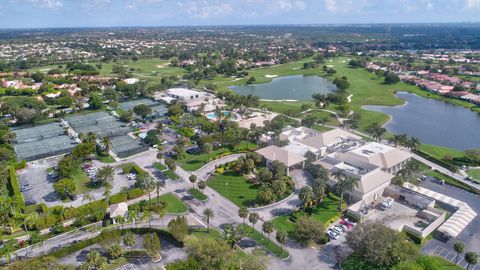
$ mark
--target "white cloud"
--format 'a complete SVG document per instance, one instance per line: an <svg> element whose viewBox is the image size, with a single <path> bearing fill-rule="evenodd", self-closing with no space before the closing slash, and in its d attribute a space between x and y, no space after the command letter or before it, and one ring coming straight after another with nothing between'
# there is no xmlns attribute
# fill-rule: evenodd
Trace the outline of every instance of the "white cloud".
<svg viewBox="0 0 480 270"><path fill-rule="evenodd" d="M213 0L215 1L205 0L198 0L194 1L186 2L186 12L190 15L195 18L205 19L213 17L222 17L231 14L233 11L233 6L229 3L225 3L221 1Z"/></svg>
<svg viewBox="0 0 480 270"><path fill-rule="evenodd" d="M272 1L271 5L276 9L285 11L298 10L305 10L306 6L306 4L304 1L296 0L278 0L276 1Z"/></svg>
<svg viewBox="0 0 480 270"><path fill-rule="evenodd" d="M480 6L480 0L466 0L466 6L469 8L479 8Z"/></svg>
<svg viewBox="0 0 480 270"><path fill-rule="evenodd" d="M13 0L12 3L28 3L32 4L36 7L42 8L53 9L58 9L63 7L63 3L59 0Z"/></svg>
<svg viewBox="0 0 480 270"><path fill-rule="evenodd" d="M111 4L112 1L110 0L85 0L83 4L82 5L86 8L90 9L95 10L101 9L110 4Z"/></svg>
<svg viewBox="0 0 480 270"><path fill-rule="evenodd" d="M145 5L149 4L158 3L162 2L164 0L130 0L126 3L128 4L124 7L127 9L137 9L142 6Z"/></svg>

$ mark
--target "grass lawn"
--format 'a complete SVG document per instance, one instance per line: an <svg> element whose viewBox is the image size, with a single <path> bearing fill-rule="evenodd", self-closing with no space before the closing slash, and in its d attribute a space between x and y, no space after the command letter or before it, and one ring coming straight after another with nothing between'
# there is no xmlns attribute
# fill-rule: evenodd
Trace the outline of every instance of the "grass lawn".
<svg viewBox="0 0 480 270"><path fill-rule="evenodd" d="M90 179L86 173L82 170L79 170L79 171L72 175L72 179L75 183L76 187L75 193L78 194L83 194L87 192L91 189L89 185L90 183Z"/></svg>
<svg viewBox="0 0 480 270"><path fill-rule="evenodd" d="M172 180L177 180L181 178L174 172L170 170L164 165L158 162L156 163L153 164L153 165L157 170L161 172L167 177Z"/></svg>
<svg viewBox="0 0 480 270"><path fill-rule="evenodd" d="M243 141L232 151L231 149L222 147L214 151L209 155L203 153L199 154L189 154L187 153L184 159L178 160L178 162L182 168L188 171L195 171L199 169L210 161L214 160L217 156L221 155L225 155L229 153L233 153L253 150L257 147L254 143Z"/></svg>
<svg viewBox="0 0 480 270"><path fill-rule="evenodd" d="M201 201L204 201L208 199L208 197L199 190L195 188L192 188L188 190L188 193L197 199Z"/></svg>
<svg viewBox="0 0 480 270"><path fill-rule="evenodd" d="M371 264L367 262L360 256L353 254L345 259L342 263L342 269L347 270L387 270L386 268L382 268ZM428 269L445 270L462 270L463 268L453 263L448 261L443 258L435 256L423 256L424 259L427 259L430 264L434 264ZM425 269L418 265L414 260L410 262L402 263L402 267L398 267L398 269ZM387 268L390 269L397 269L397 267Z"/></svg>
<svg viewBox="0 0 480 270"><path fill-rule="evenodd" d="M280 246L269 240L267 236L261 233L254 229L250 226L245 224L240 225L245 228L246 235L253 239L260 244L266 249L271 252L278 257L282 259L284 259L288 258L289 254L286 250L282 250ZM275 237L272 233L269 237Z"/></svg>
<svg viewBox="0 0 480 270"><path fill-rule="evenodd" d="M340 124L340 123L333 114L325 111L314 111L310 113L309 114L309 115L313 115L318 123L318 121L322 119L327 118L328 120L326 124L327 125L335 126L339 126ZM304 118L306 117L301 117Z"/></svg>
<svg viewBox="0 0 480 270"><path fill-rule="evenodd" d="M475 194L479 194L480 196L480 190L477 189L470 186L451 177L447 175L437 171L431 170L432 171L428 171L424 174L435 177L438 179L441 179L445 181L445 185L446 184L471 192Z"/></svg>
<svg viewBox="0 0 480 270"><path fill-rule="evenodd" d="M469 171L468 170L468 175L474 179L480 181L480 169L473 169Z"/></svg>
<svg viewBox="0 0 480 270"><path fill-rule="evenodd" d="M256 187L248 182L245 177L232 171L228 171L224 173L216 176L212 179L207 181L207 185L235 204L240 207L244 206L246 207L250 207L252 202L255 200L258 191Z"/></svg>
<svg viewBox="0 0 480 270"><path fill-rule="evenodd" d="M314 106L314 102L308 101L260 101L260 107L265 107L274 112L285 114L291 114L293 115L298 114L303 111L301 107L302 107L303 104L313 104Z"/></svg>
<svg viewBox="0 0 480 270"><path fill-rule="evenodd" d="M420 147L420 151L421 151L437 159L443 160L445 156L450 156L453 158L457 157L459 158L464 156L464 152L457 150L438 146L426 144L421 144Z"/></svg>
<svg viewBox="0 0 480 270"><path fill-rule="evenodd" d="M168 214L177 214L184 213L188 211L188 207L179 199L174 195L172 193L168 193L163 195L159 197L161 202L162 201L163 201L167 203L167 207L165 209L165 213ZM156 202L157 198L151 198L153 199L151 200Z"/></svg>
<svg viewBox="0 0 480 270"><path fill-rule="evenodd" d="M97 154L97 158L100 162L107 163L112 163L116 162L116 161L113 157L109 155Z"/></svg>
<svg viewBox="0 0 480 270"><path fill-rule="evenodd" d="M322 223L327 227L330 224L324 224L330 221L333 221L340 217L340 212L337 211L339 204L339 198L331 193L331 197L325 196L322 203L314 208L311 213L311 218ZM290 219L294 217L294 214L287 214L273 219L273 223L276 230L288 232L292 232L295 228L295 223ZM303 210L298 210L295 215L297 216L306 214Z"/></svg>

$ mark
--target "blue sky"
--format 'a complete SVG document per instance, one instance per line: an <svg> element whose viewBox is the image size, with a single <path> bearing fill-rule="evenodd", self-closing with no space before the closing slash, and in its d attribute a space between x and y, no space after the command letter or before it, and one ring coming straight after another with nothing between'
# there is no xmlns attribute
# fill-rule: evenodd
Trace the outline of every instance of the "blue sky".
<svg viewBox="0 0 480 270"><path fill-rule="evenodd" d="M353 23L391 23L414 22L461 22L468 21L479 22L480 0L0 0L0 28L51 27L127 26L160 26L183 25L229 25L258 24L330 24Z"/></svg>

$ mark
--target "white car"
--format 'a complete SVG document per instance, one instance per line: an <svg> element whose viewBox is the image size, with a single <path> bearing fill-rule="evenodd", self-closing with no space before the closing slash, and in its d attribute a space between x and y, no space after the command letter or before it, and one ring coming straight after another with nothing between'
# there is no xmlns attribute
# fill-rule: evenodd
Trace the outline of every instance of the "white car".
<svg viewBox="0 0 480 270"><path fill-rule="evenodd" d="M333 226L333 227L329 229L335 232L340 235L340 234L344 232L339 228L337 226Z"/></svg>
<svg viewBox="0 0 480 270"><path fill-rule="evenodd" d="M337 240L339 237L337 236L339 235L335 233L331 230L329 230L325 233L329 236L329 238Z"/></svg>
<svg viewBox="0 0 480 270"><path fill-rule="evenodd" d="M355 224L357 223L347 218L346 218L343 220L347 223L352 225L353 226L357 225Z"/></svg>

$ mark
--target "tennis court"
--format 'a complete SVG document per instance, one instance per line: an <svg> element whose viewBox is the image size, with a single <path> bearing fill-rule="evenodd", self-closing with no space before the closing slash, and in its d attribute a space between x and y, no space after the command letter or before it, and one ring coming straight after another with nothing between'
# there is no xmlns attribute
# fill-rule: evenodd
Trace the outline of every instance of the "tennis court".
<svg viewBox="0 0 480 270"><path fill-rule="evenodd" d="M11 130L16 134L16 138L14 141L14 149L18 160L22 160L31 161L58 155L69 153L77 144L75 140L69 137L59 123L53 123L44 125Z"/></svg>

